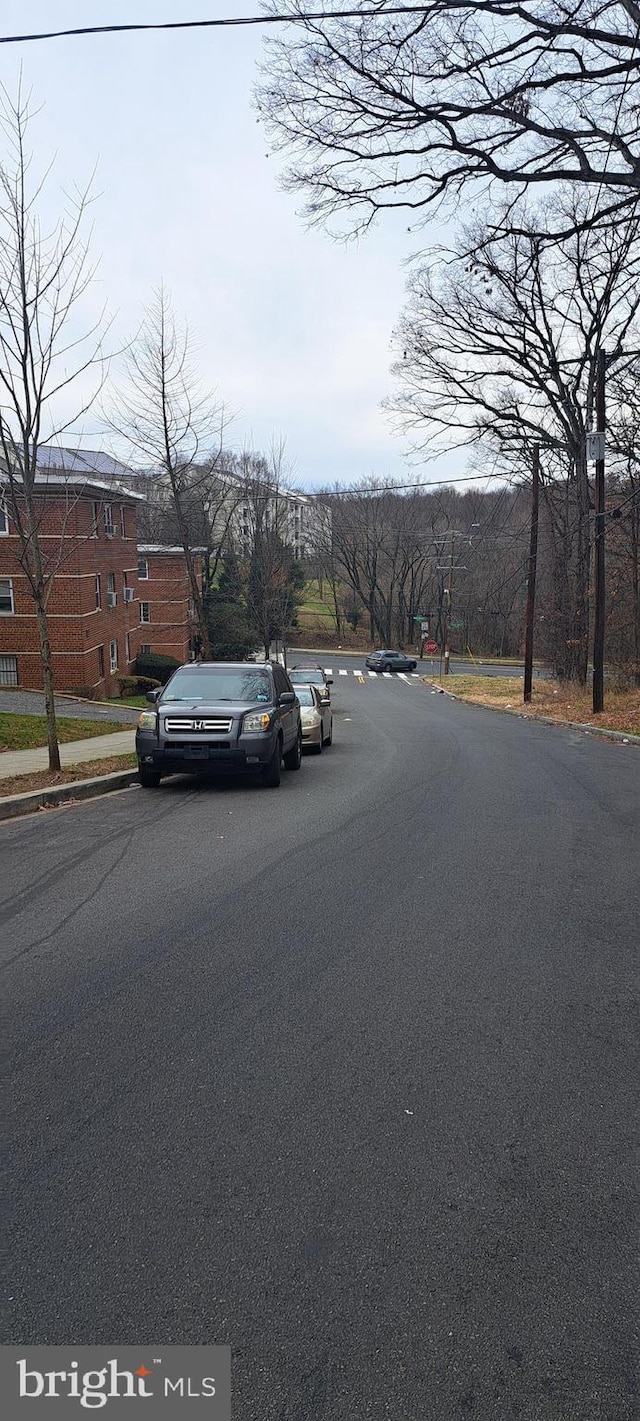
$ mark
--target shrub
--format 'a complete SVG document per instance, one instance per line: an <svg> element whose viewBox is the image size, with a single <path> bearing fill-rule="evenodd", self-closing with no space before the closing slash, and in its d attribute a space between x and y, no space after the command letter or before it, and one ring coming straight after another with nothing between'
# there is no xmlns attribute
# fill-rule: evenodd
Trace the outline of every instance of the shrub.
<svg viewBox="0 0 640 1421"><path fill-rule="evenodd" d="M159 687L162 683L158 680L148 676L129 675L118 678L119 693L121 698L127 695L143 695L148 691Z"/></svg>
<svg viewBox="0 0 640 1421"><path fill-rule="evenodd" d="M153 679L156 684L164 685L173 673L181 664L176 658L159 653L151 652L138 654L135 664L135 675Z"/></svg>

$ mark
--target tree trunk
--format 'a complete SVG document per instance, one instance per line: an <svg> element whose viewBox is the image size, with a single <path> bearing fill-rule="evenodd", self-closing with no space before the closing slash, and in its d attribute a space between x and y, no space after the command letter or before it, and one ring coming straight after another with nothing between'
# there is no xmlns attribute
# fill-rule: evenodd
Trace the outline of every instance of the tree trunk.
<svg viewBox="0 0 640 1421"><path fill-rule="evenodd" d="M38 587L37 592L36 611L44 684L45 713L47 722L47 731L49 762L49 771L58 772L61 768L60 756L57 733L51 648L49 636L46 611L43 599L43 589Z"/></svg>
<svg viewBox="0 0 640 1421"><path fill-rule="evenodd" d="M587 678L589 649L590 567L589 498L589 487L586 456L586 450L580 445L576 453L576 483L578 523L575 572L575 605L573 638L578 644L575 650L575 679L585 686Z"/></svg>
<svg viewBox="0 0 640 1421"><path fill-rule="evenodd" d="M337 594L337 588L335 578L331 578L331 582L332 594L334 606L334 612L338 639L342 641L342 625L338 599Z"/></svg>
<svg viewBox="0 0 640 1421"><path fill-rule="evenodd" d="M61 767L55 707L53 667L46 606L47 598L37 517L31 489L27 480L23 478L23 493L29 537L25 552L29 563L28 576L34 600L42 666L49 763L49 771L59 772ZM25 449L25 467L29 467L27 460L30 452ZM27 572L27 565L23 560L23 567Z"/></svg>

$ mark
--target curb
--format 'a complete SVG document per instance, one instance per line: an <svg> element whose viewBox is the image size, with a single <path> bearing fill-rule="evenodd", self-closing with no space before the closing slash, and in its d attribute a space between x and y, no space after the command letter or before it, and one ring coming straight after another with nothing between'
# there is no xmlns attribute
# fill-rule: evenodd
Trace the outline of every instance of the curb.
<svg viewBox="0 0 640 1421"><path fill-rule="evenodd" d="M603 727L556 719L548 716L528 715L526 712L497 705L483 705L477 702L468 700L441 686L423 675L422 682L461 704L465 704L483 710L494 711L511 715L531 723L536 723L548 725L558 728L568 728L577 729L590 735L607 738L620 742L640 746L640 736L627 732L611 730Z"/></svg>
<svg viewBox="0 0 640 1421"><path fill-rule="evenodd" d="M125 788L138 782L138 769L130 769L86 780L71 781L59 786L0 798L0 821L14 818L29 814L41 808L55 807L68 803L90 799Z"/></svg>

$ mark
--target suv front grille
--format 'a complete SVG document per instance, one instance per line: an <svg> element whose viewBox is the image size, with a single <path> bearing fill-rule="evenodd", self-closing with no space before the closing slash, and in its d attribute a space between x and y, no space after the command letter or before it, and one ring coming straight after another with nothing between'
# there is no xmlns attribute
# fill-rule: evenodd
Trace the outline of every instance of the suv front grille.
<svg viewBox="0 0 640 1421"><path fill-rule="evenodd" d="M164 726L166 734L185 733L193 734L198 733L212 734L211 733L229 734L232 728L233 720L228 718L208 717L199 718L165 717Z"/></svg>

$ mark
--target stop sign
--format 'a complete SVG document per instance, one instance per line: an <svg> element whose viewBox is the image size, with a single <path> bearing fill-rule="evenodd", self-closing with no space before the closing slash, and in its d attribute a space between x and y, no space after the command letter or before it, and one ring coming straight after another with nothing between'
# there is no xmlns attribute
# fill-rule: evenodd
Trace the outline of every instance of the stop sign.
<svg viewBox="0 0 640 1421"><path fill-rule="evenodd" d="M424 645L424 652L430 655L437 653L438 649L438 645L435 641L431 640L427 640Z"/></svg>

